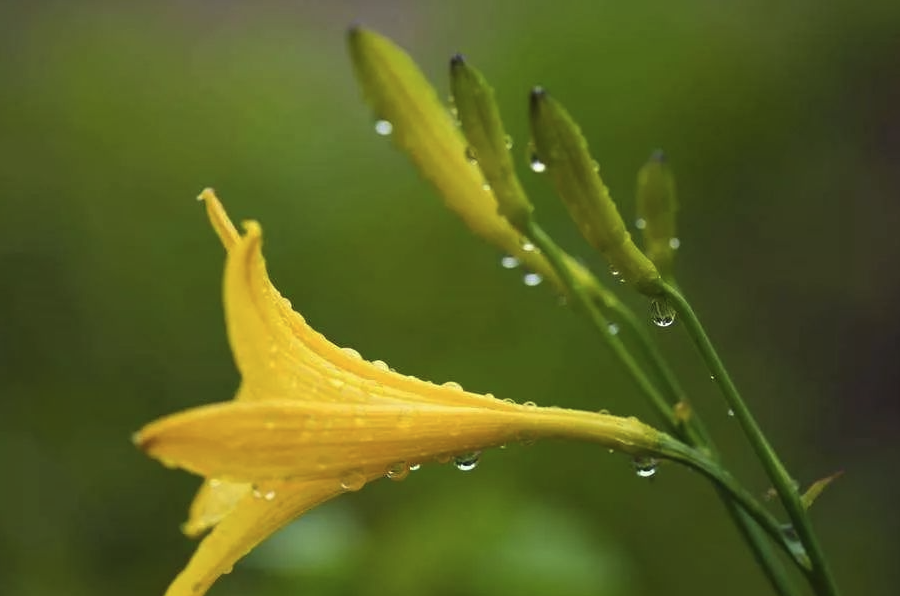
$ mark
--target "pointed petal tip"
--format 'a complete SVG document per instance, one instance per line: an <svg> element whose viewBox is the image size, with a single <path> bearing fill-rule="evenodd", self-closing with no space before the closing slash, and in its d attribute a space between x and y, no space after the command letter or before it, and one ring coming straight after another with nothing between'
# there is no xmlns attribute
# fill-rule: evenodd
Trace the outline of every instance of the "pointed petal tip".
<svg viewBox="0 0 900 596"><path fill-rule="evenodd" d="M200 202L204 202L216 199L215 190L211 187L205 187L197 197L196 200Z"/></svg>

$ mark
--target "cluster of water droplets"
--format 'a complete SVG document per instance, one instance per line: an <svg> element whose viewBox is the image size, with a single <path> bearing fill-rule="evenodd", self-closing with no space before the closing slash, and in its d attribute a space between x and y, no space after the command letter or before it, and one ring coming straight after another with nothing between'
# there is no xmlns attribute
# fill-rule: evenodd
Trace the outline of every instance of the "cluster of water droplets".
<svg viewBox="0 0 900 596"><path fill-rule="evenodd" d="M258 499L262 499L268 501L274 500L276 496L276 492L273 490L263 492L254 486L252 489L252 494L254 498Z"/></svg>
<svg viewBox="0 0 900 596"><path fill-rule="evenodd" d="M530 271L526 271L521 278L525 286L533 287L540 285L543 281L543 276L538 273ZM518 258L512 255L504 255L500 260L501 267L511 270L519 267L522 263ZM528 238L523 238L520 245L523 252L539 254L539 250Z"/></svg>

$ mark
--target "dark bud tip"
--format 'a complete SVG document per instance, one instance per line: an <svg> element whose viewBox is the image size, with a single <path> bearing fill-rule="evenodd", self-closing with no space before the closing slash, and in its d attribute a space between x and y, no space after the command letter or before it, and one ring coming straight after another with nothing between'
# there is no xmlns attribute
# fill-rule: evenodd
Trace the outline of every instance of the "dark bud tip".
<svg viewBox="0 0 900 596"><path fill-rule="evenodd" d="M465 57L460 53L456 53L451 57L450 64L452 68L460 67L465 65Z"/></svg>
<svg viewBox="0 0 900 596"><path fill-rule="evenodd" d="M662 149L656 149L651 153L650 158L651 161L659 163L664 163L667 161L667 157Z"/></svg>
<svg viewBox="0 0 900 596"><path fill-rule="evenodd" d="M362 24L357 21L353 21L347 28L347 37L352 39L358 35L363 29Z"/></svg>
<svg viewBox="0 0 900 596"><path fill-rule="evenodd" d="M531 108L535 109L539 106L541 102L545 100L547 96L547 92L544 88L539 86L535 86L532 90L530 94L530 98Z"/></svg>

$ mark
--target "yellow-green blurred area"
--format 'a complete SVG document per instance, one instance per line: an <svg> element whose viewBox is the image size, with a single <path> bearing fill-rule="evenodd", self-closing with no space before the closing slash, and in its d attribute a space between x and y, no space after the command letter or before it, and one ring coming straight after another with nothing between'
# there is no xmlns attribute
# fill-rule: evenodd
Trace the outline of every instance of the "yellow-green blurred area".
<svg viewBox="0 0 900 596"><path fill-rule="evenodd" d="M195 546L178 531L198 479L150 461L131 445L130 433L159 415L232 397L238 382L224 333L220 285L224 253L194 198L204 186L214 186L234 218L261 220L272 279L314 326L335 341L412 374L522 401L633 414L656 424L652 412L593 332L545 287L522 284L523 271L502 269L498 252L470 235L386 138L378 136L351 74L344 38L347 25L359 21L402 43L446 95L448 58L458 50L485 73L497 91L521 170L541 223L612 285L607 269L578 236L544 178L527 169L527 92L541 83L578 118L627 221L633 220L635 173L653 149L664 147L677 177L681 207L676 272L754 411L802 486L841 469L847 472L814 503L813 517L844 594L893 595L898 583L898 407L900 160L900 3L893 0L624 2L202 1L3 3L0 14L0 594L14 596L161 594ZM400 483L382 480L315 510L260 547L212 588L211 595L497 595L538 596L761 595L769 588L704 478L667 464L651 480L636 477L629 460L591 445L546 442L486 453L472 473L432 463ZM678 322L666 330L652 328L737 474L760 496L769 487ZM648 305L622 287L622 295L644 314Z"/></svg>

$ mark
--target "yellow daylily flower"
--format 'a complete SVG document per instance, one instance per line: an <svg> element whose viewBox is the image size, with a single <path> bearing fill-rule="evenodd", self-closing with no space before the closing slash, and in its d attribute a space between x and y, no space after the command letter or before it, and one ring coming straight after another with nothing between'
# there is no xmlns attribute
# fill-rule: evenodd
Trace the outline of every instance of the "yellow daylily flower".
<svg viewBox="0 0 900 596"><path fill-rule="evenodd" d="M663 434L633 418L519 404L469 392L452 382L439 385L394 372L384 362L363 360L353 349L340 348L312 329L270 283L261 251L262 231L256 222L245 222L243 235L238 233L211 189L201 193L212 225L227 250L224 280L224 302L228 337L242 381L234 400L190 409L155 421L134 435L136 444L154 458L205 477L183 529L191 537L212 528L187 565L170 586L166 596L201 595L257 544L310 508L344 492L358 490L370 481L384 476L402 479L416 465L515 441L554 436L585 439L633 454L656 453Z"/></svg>

